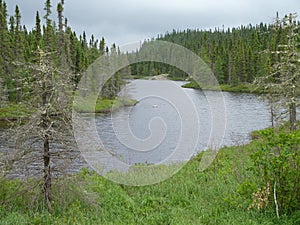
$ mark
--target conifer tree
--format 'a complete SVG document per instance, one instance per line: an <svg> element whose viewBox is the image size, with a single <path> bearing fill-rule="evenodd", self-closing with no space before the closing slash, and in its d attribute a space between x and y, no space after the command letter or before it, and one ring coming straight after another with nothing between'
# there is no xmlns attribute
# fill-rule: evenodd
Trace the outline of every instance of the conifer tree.
<svg viewBox="0 0 300 225"><path fill-rule="evenodd" d="M58 20L58 42L57 46L58 56L58 63L60 67L66 67L64 45L64 39L63 22L63 2L59 2L57 6Z"/></svg>
<svg viewBox="0 0 300 225"><path fill-rule="evenodd" d="M13 49L13 58L15 62L19 63L23 63L24 61L24 53L23 48L24 50L23 40L23 36L21 22L21 16L20 11L18 5L17 5L15 9L15 27L12 39L14 48ZM22 68L16 67L14 68L13 69L14 85L15 93L15 101L16 103L21 102L23 85L22 86L23 78L23 74Z"/></svg>
<svg viewBox="0 0 300 225"><path fill-rule="evenodd" d="M35 162L42 159L43 165L43 174L37 174L37 176L42 175L42 183L44 199L51 208L52 196L52 179L53 171L51 165L53 154L50 143L55 140L60 143L66 141L61 139L69 128L70 110L72 92L76 83L80 82L80 76L93 61L101 55L108 54L108 50L103 37L99 43L93 35L89 45L87 44L85 31L82 37L78 38L68 25L66 17L63 24L63 11L64 1L61 0L57 7L58 19L58 26L57 30L51 19L51 0L46 0L44 9L45 13L44 18L46 22L42 23L39 12L35 13L35 26L32 31L27 31L26 27L21 25L21 15L19 7L16 6L14 15L10 16L9 24L7 21L8 17L6 3L0 0L0 107L4 106L8 100L11 102L23 103L30 109L35 109L27 120L22 122L22 126L20 126L14 131L18 146L15 150L19 150L22 156L29 154L30 157L25 157L25 167L30 165L29 159ZM119 78L114 78L112 84L110 92L110 97L116 96L121 84ZM21 144L30 145L27 140L35 140L38 139L41 141L41 147L37 145L27 148ZM40 155L34 154L30 155L38 147ZM11 158L18 160L18 154ZM73 158L69 154L67 158ZM117 49L115 45L113 49ZM72 73L75 72L76 76Z"/></svg>
<svg viewBox="0 0 300 225"><path fill-rule="evenodd" d="M282 25L287 34L287 42L280 46L279 54L280 60L275 66L279 74L280 78L280 82L279 87L285 100L286 107L288 108L289 114L290 130L292 131L296 130L297 112L297 105L299 102L298 97L296 92L300 87L300 58L298 49L299 45L298 41L299 39L299 25L297 25L295 19L298 16L295 14L288 14L282 21Z"/></svg>
<svg viewBox="0 0 300 225"><path fill-rule="evenodd" d="M7 18L8 16L7 11L7 7L6 3L1 0L0 1L0 78L2 78L3 82L7 84L8 84L8 86L9 90L12 82L12 78L9 76L11 68L11 50L9 42L9 36L7 24Z"/></svg>
<svg viewBox="0 0 300 225"><path fill-rule="evenodd" d="M104 55L105 53L105 40L103 36L100 42L99 47L100 55Z"/></svg>
<svg viewBox="0 0 300 225"><path fill-rule="evenodd" d="M74 43L74 39L75 39L73 35L72 31L70 27L68 27L68 21L66 17L64 25L65 29L64 36L64 43L65 61L69 71L73 73L75 72L74 64L73 55L74 53L75 55L75 47L71 45L75 45Z"/></svg>
<svg viewBox="0 0 300 225"><path fill-rule="evenodd" d="M280 31L284 33L286 37L277 38L278 44L274 50L267 49L265 52L273 55L276 61L269 68L270 63L268 57L265 63L266 71L271 71L270 73L256 79L255 82L259 87L265 90L270 101L272 118L277 110L280 112L278 117L280 118L288 113L290 126L290 130L293 131L296 129L297 113L296 113L299 102L296 91L300 89L300 57L298 52L299 26L295 23L296 14L289 14L280 20L277 14L273 28L273 31L277 36Z"/></svg>
<svg viewBox="0 0 300 225"><path fill-rule="evenodd" d="M39 48L37 47L42 47L41 44L42 36L41 25L41 21L38 10L36 13L35 29L34 27L35 31L34 34L35 37L34 38L34 44L33 48L35 51Z"/></svg>
<svg viewBox="0 0 300 225"><path fill-rule="evenodd" d="M47 51L51 51L53 48L53 30L52 21L50 17L52 12L51 9L52 7L51 2L50 0L46 0L44 8L45 12L44 18L46 22L46 24L44 27L44 36L43 34L44 40L44 44L45 48Z"/></svg>

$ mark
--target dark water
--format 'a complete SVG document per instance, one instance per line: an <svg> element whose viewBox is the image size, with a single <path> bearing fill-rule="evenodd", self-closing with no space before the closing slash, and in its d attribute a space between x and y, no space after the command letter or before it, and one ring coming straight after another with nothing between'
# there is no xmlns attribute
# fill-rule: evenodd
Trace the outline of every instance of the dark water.
<svg viewBox="0 0 300 225"><path fill-rule="evenodd" d="M249 134L252 130L262 129L270 126L270 116L267 103L254 94L241 94L222 92L204 92L197 90L180 88L183 82L161 81L135 80L125 87L121 95L126 95L140 101L133 107L126 107L118 110L111 114L96 114L95 119L97 130L103 146L125 163L130 165L136 163L159 163L170 157L177 148L186 149L191 154L195 154L199 151L209 148L218 148L225 145L229 146L247 143L250 139ZM87 165L74 145L76 141L71 141L71 143L64 146L58 143L51 144L59 152L68 152L67 158L63 160L59 158L52 161L52 167L58 170L65 166L69 172L75 172ZM38 175L42 170L42 163L33 162L22 171L15 170L14 175L26 172L31 174L30 170L35 168ZM13 152L13 144L8 144L1 140L0 145L0 152ZM36 152L41 152L41 143L35 143ZM186 159L186 154L177 155L177 160ZM93 119L93 115L85 114L86 120ZM68 166L64 161L69 159ZM38 157L42 161L41 153Z"/></svg>

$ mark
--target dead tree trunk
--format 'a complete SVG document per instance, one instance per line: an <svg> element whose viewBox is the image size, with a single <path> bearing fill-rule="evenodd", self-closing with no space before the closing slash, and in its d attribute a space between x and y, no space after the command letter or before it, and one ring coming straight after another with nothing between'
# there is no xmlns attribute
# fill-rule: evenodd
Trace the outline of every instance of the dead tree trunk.
<svg viewBox="0 0 300 225"><path fill-rule="evenodd" d="M49 102L48 95L48 88L46 82L47 84L47 75L49 74L44 73L43 76L42 91L43 89L42 96L42 102L43 112L41 116L41 120L43 133L43 152L44 172L44 180L43 187L44 195L44 199L49 208L51 209L51 196L52 192L51 187L51 178L52 178L51 174L50 159L51 159L50 154L49 137L49 133L48 129L50 128L49 124L50 126L48 115L47 103Z"/></svg>
<svg viewBox="0 0 300 225"><path fill-rule="evenodd" d="M290 116L289 114L290 125L290 129L291 131L295 131L296 129L296 120L297 120L296 116L297 114L296 109L296 105L295 103L291 103L290 106L290 111L289 109Z"/></svg>
<svg viewBox="0 0 300 225"><path fill-rule="evenodd" d="M48 205L49 206L51 206L51 197L52 193L51 186L51 176L50 157L49 140L49 136L46 134L44 138L44 147L43 152L44 170L44 182L43 186L44 194L44 199Z"/></svg>

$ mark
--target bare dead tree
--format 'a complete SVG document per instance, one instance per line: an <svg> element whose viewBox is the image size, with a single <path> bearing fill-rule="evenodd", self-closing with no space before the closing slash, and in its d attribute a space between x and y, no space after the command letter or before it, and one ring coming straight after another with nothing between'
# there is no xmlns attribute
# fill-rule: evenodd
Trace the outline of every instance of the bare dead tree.
<svg viewBox="0 0 300 225"><path fill-rule="evenodd" d="M73 88L72 83L72 74L68 71L62 71L55 67L53 61L53 55L56 52L45 52L38 47L35 63L26 65L22 64L22 67L26 67L30 72L30 80L26 81L26 88L27 92L24 92L24 99L27 99L26 104L33 109L33 114L24 120L20 121L16 121L12 129L8 132L10 141L15 145L14 151L12 151L0 160L0 168L4 176L10 173L12 169L19 170L23 168L23 171L15 172L21 174L25 177L33 177L41 181L43 197L47 206L51 209L51 203L53 199L52 188L53 178L54 174L61 174L68 169L69 162L79 157L79 152L73 152L76 148L75 143L72 139L71 125L70 121L71 115L71 108ZM32 167L36 167L35 171Z"/></svg>
<svg viewBox="0 0 300 225"><path fill-rule="evenodd" d="M277 49L264 51L267 54L272 54L276 56L277 62L271 65L270 73L255 80L255 84L260 88L265 90L267 99L269 99L273 124L274 120L278 120L284 117L289 117L290 129L292 131L296 130L297 112L296 112L299 101L297 97L297 90L300 90L300 56L298 51L299 43L298 45L299 32L300 26L295 22L296 14L290 14L281 19L280 20L277 14L273 28L276 33L279 29L286 34L286 39L284 42L277 46Z"/></svg>

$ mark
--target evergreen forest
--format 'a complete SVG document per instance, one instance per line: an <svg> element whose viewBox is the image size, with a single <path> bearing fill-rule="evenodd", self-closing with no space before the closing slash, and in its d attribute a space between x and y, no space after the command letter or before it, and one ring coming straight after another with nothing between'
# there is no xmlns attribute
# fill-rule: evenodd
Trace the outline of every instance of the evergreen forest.
<svg viewBox="0 0 300 225"><path fill-rule="evenodd" d="M43 0L43 10L35 12L35 26L29 30L22 20L22 10L17 4L12 15L8 14L8 1L0 0L0 224L166 224L235 224L240 225L277 224L295 225L300 223L300 125L298 116L300 103L300 24L296 14L288 14L281 18L277 12L271 24L251 24L228 28L174 30L145 41L134 52L121 52L116 43L108 46L105 37L75 31L70 25L65 13L65 0L59 0L55 7L50 0ZM135 107L139 102L122 96L123 87L134 79L151 79L157 77L188 82L182 87L195 88L198 94L207 88L209 93L216 93L215 86L203 88L197 80L177 67L158 61L137 61L110 74L119 64L118 58L122 63L153 53L146 48L156 41L163 41L176 44L186 48L202 59L215 76L223 92L225 87L230 87L227 91L242 92L231 95L246 95L266 102L271 127L249 133L249 142L237 142L236 146L224 146L218 150L209 145L206 149L197 149L188 161L169 164L160 163L133 163L124 171L105 171L105 176L98 175L90 164L75 172L68 169L83 157L77 137L87 140L84 148L89 154L91 145L102 153L102 146L94 146L93 137L74 129L75 125L81 128L89 127L90 121L96 118L103 134L107 131L103 121L114 113L126 106ZM155 180L161 175L169 174L176 167L176 173L166 180L147 186L131 186L114 182L118 178L136 181ZM103 59L108 77L94 77L99 57ZM157 112L163 107L149 102L147 110ZM90 91L79 85L85 82L97 90ZM106 151L111 155L124 163L115 152ZM78 115L82 115L87 120L79 124ZM173 123L182 124L176 120L169 116ZM105 80L100 90L98 84ZM168 102L178 114L172 102ZM187 140L196 137L189 134ZM148 126L149 132L154 127ZM117 141L112 138L109 143ZM192 114L188 111L186 117Z"/></svg>

